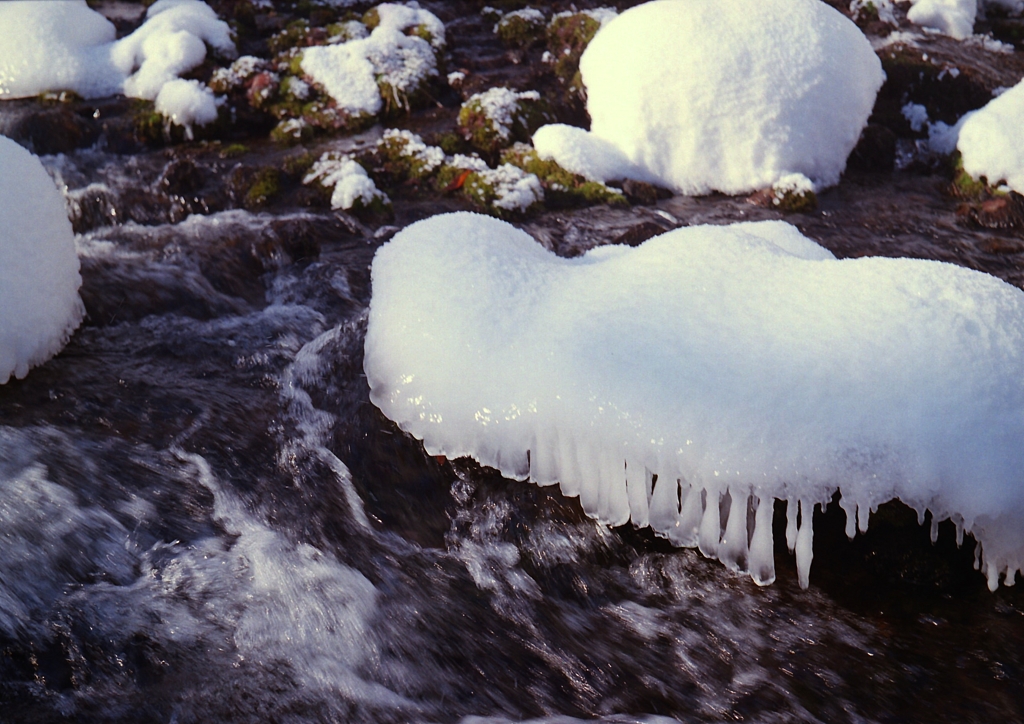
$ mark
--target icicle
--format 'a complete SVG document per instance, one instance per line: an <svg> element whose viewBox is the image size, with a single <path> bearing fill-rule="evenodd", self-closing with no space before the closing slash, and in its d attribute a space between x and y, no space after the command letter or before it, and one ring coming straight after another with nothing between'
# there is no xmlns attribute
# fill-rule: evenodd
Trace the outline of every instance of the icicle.
<svg viewBox="0 0 1024 724"><path fill-rule="evenodd" d="M917 522L919 526L923 525L925 521L925 517L926 509L923 507L916 509L917 517Z"/></svg>
<svg viewBox="0 0 1024 724"><path fill-rule="evenodd" d="M845 531L848 538L852 540L855 536L856 532L856 516L857 504L847 496L841 496L839 503L841 508L844 512L846 516L845 523Z"/></svg>
<svg viewBox="0 0 1024 724"><path fill-rule="evenodd" d="M732 570L741 571L746 569L748 549L747 522L748 498L746 494L739 495L734 491L729 491L731 502L725 525L725 532L720 542L719 549L719 560Z"/></svg>
<svg viewBox="0 0 1024 724"><path fill-rule="evenodd" d="M702 489L697 486L687 484L681 481L683 487L686 491L679 517L676 536L671 539L677 545L688 547L695 547L698 543L700 526L703 513L702 506Z"/></svg>
<svg viewBox="0 0 1024 724"><path fill-rule="evenodd" d="M539 437L531 449L530 458L530 477L536 484L544 486L553 484L559 481L558 450L558 434L553 433Z"/></svg>
<svg viewBox="0 0 1024 724"><path fill-rule="evenodd" d="M994 563L986 563L986 574L988 589L993 592L997 590L999 583L999 573Z"/></svg>
<svg viewBox="0 0 1024 724"><path fill-rule="evenodd" d="M795 549L799 584L802 589L807 589L809 585L809 575L813 554L813 514L814 504L807 505L806 501L800 501L800 520Z"/></svg>
<svg viewBox="0 0 1024 724"><path fill-rule="evenodd" d="M600 520L611 526L622 525L629 521L630 507L626 482L625 463L621 454L616 451L605 451L600 457Z"/></svg>
<svg viewBox="0 0 1024 724"><path fill-rule="evenodd" d="M981 545L979 540L975 545L974 554L974 570L980 570L981 560Z"/></svg>
<svg viewBox="0 0 1024 724"><path fill-rule="evenodd" d="M787 521L786 538L788 550L792 553L794 551L797 539L797 526L798 504L796 499L792 498L787 500Z"/></svg>
<svg viewBox="0 0 1024 724"><path fill-rule="evenodd" d="M857 517L858 529L861 534L867 533L869 525L870 507L865 505L857 505Z"/></svg>
<svg viewBox="0 0 1024 724"><path fill-rule="evenodd" d="M652 495L649 515L651 527L656 531L664 534L673 529L678 521L678 489L679 485L677 481L666 476L659 476Z"/></svg>
<svg viewBox="0 0 1024 724"><path fill-rule="evenodd" d="M930 530L930 539L932 544L936 544L938 537L938 520L936 515L932 513L931 517Z"/></svg>
<svg viewBox="0 0 1024 724"><path fill-rule="evenodd" d="M957 516L955 520L956 532L956 543L958 548L962 546L964 534L964 522L962 516Z"/></svg>
<svg viewBox="0 0 1024 724"><path fill-rule="evenodd" d="M580 502L585 513L590 517L599 519L601 496L600 466L597 460L597 456L592 454L588 449L578 450L578 461L580 474L579 491Z"/></svg>
<svg viewBox="0 0 1024 724"><path fill-rule="evenodd" d="M558 458L556 468L562 493L567 497L575 497L580 495L580 471L577 461L576 447L570 435L560 435L558 441Z"/></svg>
<svg viewBox="0 0 1024 724"><path fill-rule="evenodd" d="M701 553L710 558L716 558L721 534L720 519L720 492L716 490L706 490L704 512L700 526L698 540L698 547Z"/></svg>
<svg viewBox="0 0 1024 724"><path fill-rule="evenodd" d="M1013 586L1015 583L1016 574L1017 570L1013 565L1008 564L1004 574L1003 585L1007 587Z"/></svg>
<svg viewBox="0 0 1024 724"><path fill-rule="evenodd" d="M748 562L751 577L757 585L764 586L773 583L776 577L775 570L773 535L772 529L774 502L773 498L761 496L758 501L752 538L751 538Z"/></svg>
<svg viewBox="0 0 1024 724"><path fill-rule="evenodd" d="M630 517L633 524L641 528L646 527L649 523L650 483L650 475L645 466L633 460L627 460L625 467L626 484Z"/></svg>

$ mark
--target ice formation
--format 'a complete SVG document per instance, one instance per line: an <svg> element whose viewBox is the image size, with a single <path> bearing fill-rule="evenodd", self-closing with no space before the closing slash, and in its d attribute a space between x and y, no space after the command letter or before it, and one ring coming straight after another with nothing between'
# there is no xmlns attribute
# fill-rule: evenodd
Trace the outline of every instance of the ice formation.
<svg viewBox="0 0 1024 724"><path fill-rule="evenodd" d="M800 582L807 586L812 548L811 510L840 490L849 534L866 530L870 511L892 498L973 534L980 545L980 563L993 589L1003 573L1009 585L1024 559L1024 292L988 275L941 262L886 258L838 259L785 222L678 228L634 248L606 245L575 259L558 258L511 225L480 215L461 213L431 217L402 230L374 258L364 367L375 405L435 455L470 456L512 478L559 485L566 496L579 496L584 512L610 525L648 525L677 545L694 546L765 585L775 579L771 523L773 500L788 500L787 542L796 553Z"/></svg>
<svg viewBox="0 0 1024 724"><path fill-rule="evenodd" d="M63 347L83 317L83 307L78 292L81 282L72 228L61 195L37 158L10 139L0 136L0 384L7 382L11 375L22 379L31 368L49 359Z"/></svg>
<svg viewBox="0 0 1024 724"><path fill-rule="evenodd" d="M801 173L824 187L837 182L868 118L883 79L880 61L859 29L836 10L818 0L659 0L629 9L600 29L579 62L594 134L616 146L631 161L660 179L660 183L690 195L716 191L739 193L768 187L787 173Z"/></svg>
<svg viewBox="0 0 1024 724"><path fill-rule="evenodd" d="M195 80L175 79L164 83L155 99L155 110L163 115L172 122L185 128L185 134L190 141L193 137L192 129L193 125L205 125L217 120L218 112L216 99L206 86Z"/></svg>
<svg viewBox="0 0 1024 724"><path fill-rule="evenodd" d="M1001 94L961 123L957 146L962 155L964 169L975 178L985 177L989 184L993 186L1003 182L1016 192L1024 194L1024 80L1016 86Z"/></svg>
<svg viewBox="0 0 1024 724"><path fill-rule="evenodd" d="M52 0L48 2L14 0L0 4L0 98L18 98L50 91L71 90L88 99L122 93L130 97L156 100L167 84L177 80L179 75L201 64L205 58L207 45L228 56L236 53L228 26L204 3L197 0L159 0L148 8L146 22L132 34L116 41L114 24L87 6L85 0ZM185 127L211 121L209 110L214 95L204 87L185 91L181 85L167 95L165 103ZM200 92L208 98L199 99Z"/></svg>
<svg viewBox="0 0 1024 724"><path fill-rule="evenodd" d="M438 75L435 51L445 44L444 26L438 18L412 1L405 5L385 3L376 7L379 23L368 37L355 39L339 44L307 48L302 52L301 66L304 73L321 85L342 109L352 113L376 114L380 111L385 100L403 106L402 94L412 94L426 79ZM431 38L430 42L416 35L405 35L405 29L421 27ZM382 99L380 85L390 88L395 97Z"/></svg>

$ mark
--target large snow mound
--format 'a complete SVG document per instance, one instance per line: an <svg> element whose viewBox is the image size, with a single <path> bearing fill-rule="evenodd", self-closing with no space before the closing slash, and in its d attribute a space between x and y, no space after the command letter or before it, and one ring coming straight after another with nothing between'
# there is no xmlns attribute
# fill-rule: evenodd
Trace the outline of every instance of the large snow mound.
<svg viewBox="0 0 1024 724"><path fill-rule="evenodd" d="M204 3L197 0L159 0L148 8L146 22L133 33L115 41L115 28L107 19L87 6L85 0L11 0L0 5L0 99L30 96L49 91L73 91L86 98L102 97L119 93L149 100L156 99L165 85L202 63L209 46L228 56L235 54L229 27ZM202 123L213 100L212 92L202 89L208 99L198 99L192 94L192 103L203 109L184 121Z"/></svg>
<svg viewBox="0 0 1024 724"><path fill-rule="evenodd" d="M1008 583L1024 563L1024 293L989 275L941 262L885 258L838 259L782 221L682 228L654 238L637 247L605 246L573 259L558 258L511 225L488 217L460 213L433 217L402 230L375 254L364 366L374 403L403 429L422 440L429 454L472 457L512 478L559 485L590 515L606 523L648 526L678 545L693 546L766 584L774 579L771 521L773 499L789 500L789 546L796 549L801 582L807 584L811 553L811 511L840 490L850 533L866 529L870 510L893 498L975 534L990 587L1006 572Z"/></svg>
<svg viewBox="0 0 1024 724"><path fill-rule="evenodd" d="M21 379L34 366L46 361L61 349L82 319L83 308L78 292L81 282L72 228L61 196L38 158L8 138L0 136L0 384L6 383L12 374Z"/></svg>
<svg viewBox="0 0 1024 724"><path fill-rule="evenodd" d="M682 193L699 194L715 191L739 193L772 186L781 177L797 172L822 185L836 184L865 124L885 75L867 39L853 23L821 0L659 0L629 9L600 29L579 62L594 134L612 143L631 161Z"/></svg>
<svg viewBox="0 0 1024 724"><path fill-rule="evenodd" d="M1024 80L1012 88L995 98L964 121L958 136L957 147L961 153L964 169L975 178L985 177L993 187L1003 182L1016 192L1024 194Z"/></svg>

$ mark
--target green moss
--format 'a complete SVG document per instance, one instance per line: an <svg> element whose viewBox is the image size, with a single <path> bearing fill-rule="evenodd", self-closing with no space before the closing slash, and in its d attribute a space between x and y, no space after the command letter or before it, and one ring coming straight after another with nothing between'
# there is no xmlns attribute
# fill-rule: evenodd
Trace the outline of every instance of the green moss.
<svg viewBox="0 0 1024 724"><path fill-rule="evenodd" d="M570 92L578 92L583 88L577 77L580 57L601 26L599 22L585 13L576 13L572 15L555 18L547 27L547 46L549 51L556 60L553 69L555 74Z"/></svg>
<svg viewBox="0 0 1024 724"><path fill-rule="evenodd" d="M511 14L502 18L497 24L497 34L499 38L505 45L513 47L526 48L543 40L546 22L543 18L530 18L515 14Z"/></svg>
<svg viewBox="0 0 1024 724"><path fill-rule="evenodd" d="M245 154L248 153L249 149L246 145L239 143L232 143L222 149L219 154L221 158L236 158Z"/></svg>
<svg viewBox="0 0 1024 724"><path fill-rule="evenodd" d="M421 151L410 150L411 140L398 135L385 136L378 144L376 151L377 161L376 165L388 176L398 181L411 180L423 180L434 175L440 167L435 159L432 164L429 157Z"/></svg>
<svg viewBox="0 0 1024 724"><path fill-rule="evenodd" d="M306 174L316 161L316 156L308 151L285 157L282 162L281 171L288 176L300 179Z"/></svg>
<svg viewBox="0 0 1024 724"><path fill-rule="evenodd" d="M245 207L250 209L261 208L280 192L280 172L274 167L263 167L257 171L251 184L245 195L244 202Z"/></svg>
<svg viewBox="0 0 1024 724"><path fill-rule="evenodd" d="M509 163L537 176L541 180L548 205L555 207L578 206L586 206L598 204L606 204L614 206L628 206L628 202L622 194L599 182L589 181L583 176L568 171L552 160L541 159L533 148L525 144L517 143L501 155L501 163Z"/></svg>
<svg viewBox="0 0 1024 724"><path fill-rule="evenodd" d="M361 19L364 25L371 31L377 27L380 23L380 18L379 13L376 7L373 7L365 12Z"/></svg>
<svg viewBox="0 0 1024 724"><path fill-rule="evenodd" d="M785 191L774 191L772 201L773 208L780 210L786 213L807 213L816 209L818 205L816 194L812 191L796 191L789 190Z"/></svg>
<svg viewBox="0 0 1024 724"><path fill-rule="evenodd" d="M308 44L307 40L311 31L310 23L302 18L288 24L285 29L268 38L267 43L269 49L272 54L279 54L289 49L300 47L306 47Z"/></svg>
<svg viewBox="0 0 1024 724"><path fill-rule="evenodd" d="M468 153L470 150L466 143L465 139L457 133L449 131L439 134L435 140L435 145L439 146L447 155L463 154Z"/></svg>

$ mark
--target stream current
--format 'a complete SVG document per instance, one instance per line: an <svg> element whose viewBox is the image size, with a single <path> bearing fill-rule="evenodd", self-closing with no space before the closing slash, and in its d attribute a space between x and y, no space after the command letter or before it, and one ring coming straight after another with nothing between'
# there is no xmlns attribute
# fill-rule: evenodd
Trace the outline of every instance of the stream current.
<svg viewBox="0 0 1024 724"><path fill-rule="evenodd" d="M59 357L0 388L0 722L488 722L589 719L617 722L787 722L1024 721L1024 597L1018 586L989 593L973 565L973 542L957 548L951 523L941 524L936 545L905 507L882 506L866 534L848 542L837 505L817 514L811 588L800 590L782 532L784 504L776 509L777 583L764 588L689 549L678 550L640 530L603 528L555 490L507 480L470 462L435 460L372 407L361 368L372 255L398 228L435 213L464 208L455 200L398 202L388 225L364 224L345 214L281 203L254 214L199 188L231 172L232 162L214 153L152 150L121 156L102 144L42 159L68 197L76 231L88 318ZM853 175L822 196L819 210L785 217L840 256L879 254L943 259L988 271L1021 286L1024 248L1019 232L963 227L937 176L919 172ZM781 217L743 198L665 199L656 205L546 212L520 225L558 254L575 255L601 243L633 243L679 225ZM204 180L185 192L172 180L185 162ZM280 152L268 144L253 151L268 160Z"/></svg>

